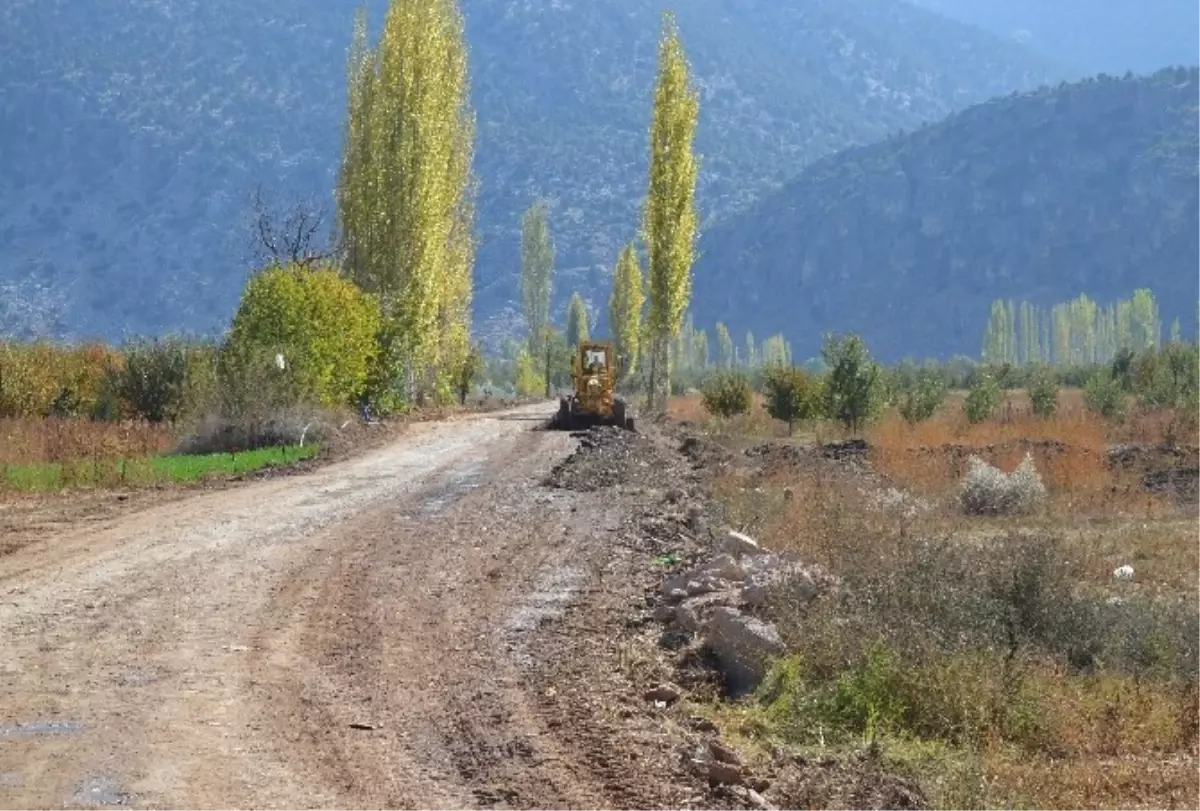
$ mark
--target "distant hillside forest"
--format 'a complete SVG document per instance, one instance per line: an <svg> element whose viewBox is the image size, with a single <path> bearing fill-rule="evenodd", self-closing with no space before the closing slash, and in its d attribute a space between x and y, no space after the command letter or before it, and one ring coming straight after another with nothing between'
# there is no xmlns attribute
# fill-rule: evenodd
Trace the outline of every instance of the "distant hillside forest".
<svg viewBox="0 0 1200 811"><path fill-rule="evenodd" d="M1046 308L1084 292L1096 300L1112 300L1144 286L1158 293L1164 323L1180 318L1185 334L1195 335L1198 291L1197 68L1175 68L1146 77L1098 78L984 102L929 128L823 159L746 213L710 229L702 238L693 306L697 323L725 322L733 332L784 333L802 357L817 353L821 331L859 332L883 358L975 354L994 299L1015 299Z"/></svg>
<svg viewBox="0 0 1200 811"><path fill-rule="evenodd" d="M1121 75L1130 70L1147 74L1168 65L1195 65L1200 59L1197 31L1200 26L1200 6L1193 0L997 0L911 0L917 4L1021 43L1082 69L1086 73L1107 73Z"/></svg>
<svg viewBox="0 0 1200 811"><path fill-rule="evenodd" d="M3 0L0 17L0 332L81 336L223 329L234 310L250 261L251 198L257 184L275 208L305 197L331 202L346 105L346 61L357 0L153 0L119 4L90 0ZM703 98L697 144L703 158L698 199L707 222L736 211L822 156L933 121L984 99L1062 79L1068 72L1040 53L897 0L613 0L568 3L464 0L472 99L477 115L476 169L479 180L475 313L478 334L519 330L520 215L537 198L547 199L558 258L561 306L576 288L597 307L621 245L634 233L645 188L647 137L660 11L673 6ZM379 35L384 0L368 0L371 38Z"/></svg>

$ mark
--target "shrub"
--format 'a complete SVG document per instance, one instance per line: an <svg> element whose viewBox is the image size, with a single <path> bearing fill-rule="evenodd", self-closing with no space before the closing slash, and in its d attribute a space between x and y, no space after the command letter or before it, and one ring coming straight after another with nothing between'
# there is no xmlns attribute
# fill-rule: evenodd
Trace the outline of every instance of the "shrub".
<svg viewBox="0 0 1200 811"><path fill-rule="evenodd" d="M793 432L796 421L808 418L813 411L814 389L810 380L801 370L795 367L773 366L766 369L763 376L765 401L764 406L772 418L788 422L789 433Z"/></svg>
<svg viewBox="0 0 1200 811"><path fill-rule="evenodd" d="M227 343L238 352L253 350L272 355L281 353L301 397L327 405L354 403L365 391L370 370L377 355L381 318L377 301L331 269L274 266L258 273L246 284Z"/></svg>
<svg viewBox="0 0 1200 811"><path fill-rule="evenodd" d="M947 388L941 375L923 370L916 379L904 387L899 394L898 411L908 424L915 424L929 419L944 402L947 392Z"/></svg>
<svg viewBox="0 0 1200 811"><path fill-rule="evenodd" d="M303 404L297 404L275 409L262 409L236 417L225 416L218 413L210 413L198 421L178 444L175 452L185 454L230 453L263 448L300 445L310 445L320 443L328 437L332 427L328 413Z"/></svg>
<svg viewBox="0 0 1200 811"><path fill-rule="evenodd" d="M1123 416L1125 408L1125 394L1119 382L1113 378L1109 370L1095 372L1088 380L1084 388L1084 401L1087 409L1107 419L1118 419Z"/></svg>
<svg viewBox="0 0 1200 811"><path fill-rule="evenodd" d="M280 445L298 444L301 433L322 412L308 399L304 398L293 375L286 368L280 369L276 362L276 353L244 344L226 343L208 366L198 357L194 359L197 390L207 389L206 402L196 404L197 415L180 446L187 453L228 452Z"/></svg>
<svg viewBox="0 0 1200 811"><path fill-rule="evenodd" d="M119 398L136 416L155 423L177 420L183 410L187 369L186 347L181 340L169 338L151 341L141 340L132 342L125 348L123 368L110 372L114 377Z"/></svg>
<svg viewBox="0 0 1200 811"><path fill-rule="evenodd" d="M969 423L977 423L982 422L990 418L1000 406L1003 400L1003 392L993 376L984 372L970 389L964 401L964 413Z"/></svg>
<svg viewBox="0 0 1200 811"><path fill-rule="evenodd" d="M460 406L464 405L471 388L482 375L484 368L484 360L481 348L477 345L470 348L459 367L455 381Z"/></svg>
<svg viewBox="0 0 1200 811"><path fill-rule="evenodd" d="M753 397L752 390L746 377L741 372L725 372L716 373L705 384L702 391L702 401L705 408L709 413L722 417L727 417L746 413L750 408Z"/></svg>
<svg viewBox="0 0 1200 811"><path fill-rule="evenodd" d="M969 469L962 482L959 494L959 503L964 512L975 515L1005 515L1031 512L1045 502L1046 490L1030 456L1027 452L1022 462L1013 472L1007 474L973 455L969 460Z"/></svg>
<svg viewBox="0 0 1200 811"><path fill-rule="evenodd" d="M1032 375L1028 390L1034 414L1039 418L1048 419L1056 413L1059 388L1058 383L1050 369L1041 365Z"/></svg>
<svg viewBox="0 0 1200 811"><path fill-rule="evenodd" d="M829 371L823 385L824 412L827 417L841 421L846 428L856 432L883 407L885 396L881 369L871 358L864 341L857 334L841 337L826 335L821 357Z"/></svg>

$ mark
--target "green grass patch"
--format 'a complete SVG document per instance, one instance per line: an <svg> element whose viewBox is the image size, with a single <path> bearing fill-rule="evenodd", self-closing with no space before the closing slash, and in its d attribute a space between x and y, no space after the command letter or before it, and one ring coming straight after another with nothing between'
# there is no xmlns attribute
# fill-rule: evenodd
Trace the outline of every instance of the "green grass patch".
<svg viewBox="0 0 1200 811"><path fill-rule="evenodd" d="M292 464L314 458L319 451L319 445L272 447L234 453L182 454L123 460L86 460L69 463L51 463L10 465L0 468L0 484L4 489L26 492L49 492L76 487L142 486L167 483L188 483L215 476L235 476L267 468Z"/></svg>

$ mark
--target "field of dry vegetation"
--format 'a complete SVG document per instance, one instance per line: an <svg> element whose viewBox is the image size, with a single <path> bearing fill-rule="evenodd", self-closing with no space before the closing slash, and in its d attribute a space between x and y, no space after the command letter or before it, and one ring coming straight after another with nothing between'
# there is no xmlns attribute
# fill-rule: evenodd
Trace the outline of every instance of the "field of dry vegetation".
<svg viewBox="0 0 1200 811"><path fill-rule="evenodd" d="M793 438L757 404L744 416L723 420L708 417L697 397L676 398L669 413L738 452L750 449L762 466L729 466L711 485L728 524L751 534L766 546L824 566L841 580L840 589L809 607L780 604L771 609L792 650L754 697L723 709L748 746L788 745L828 755L868 749L881 755L892 769L915 778L936 807L1194 808L1198 797L1197 646L1199 641L1195 428L1183 436L1170 414L1132 411L1122 422L1107 422L1083 409L1078 391L1065 391L1056 417L1035 419L1018 392L993 420L969 425L955 396L932 419L913 425L887 413L851 443L832 425L804 425ZM977 515L963 509L958 497L972 455L1009 472L1029 454L1046 489L1038 508L1018 515ZM1133 567L1128 580L1115 574L1123 566Z"/></svg>

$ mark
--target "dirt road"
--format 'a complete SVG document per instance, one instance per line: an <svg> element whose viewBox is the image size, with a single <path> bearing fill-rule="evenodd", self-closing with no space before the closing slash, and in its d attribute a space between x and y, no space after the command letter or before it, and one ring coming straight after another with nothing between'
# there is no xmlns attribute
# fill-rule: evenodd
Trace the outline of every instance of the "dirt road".
<svg viewBox="0 0 1200 811"><path fill-rule="evenodd" d="M586 734L564 727L544 697L556 691L530 675L537 630L583 594L596 593L606 556L600 545L619 528L619 509L603 497L539 488L542 478L577 442L566 434L532 430L549 405L418 426L392 446L309 473L198 495L48 538L0 558L0 807L476 807L484 805L587 807L672 800L622 793L602 753L580 754Z"/></svg>

